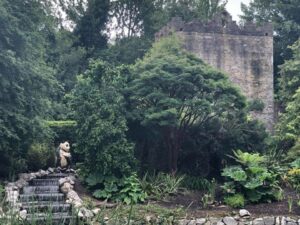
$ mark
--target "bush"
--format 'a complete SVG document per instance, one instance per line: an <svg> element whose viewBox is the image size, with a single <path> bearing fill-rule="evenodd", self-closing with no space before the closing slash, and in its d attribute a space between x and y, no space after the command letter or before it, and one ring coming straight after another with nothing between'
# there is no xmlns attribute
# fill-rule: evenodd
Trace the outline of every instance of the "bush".
<svg viewBox="0 0 300 225"><path fill-rule="evenodd" d="M244 207L245 203L245 199L243 195L241 194L233 194L235 195L228 196L227 195L224 199L225 204L231 207L236 208L240 208Z"/></svg>
<svg viewBox="0 0 300 225"><path fill-rule="evenodd" d="M290 169L288 170L286 178L290 185L294 188L299 192L300 190L300 158L299 158L291 163L290 164Z"/></svg>
<svg viewBox="0 0 300 225"><path fill-rule="evenodd" d="M272 168L267 167L266 158L257 153L250 153L239 151L234 152L234 158L240 165L228 167L223 170L222 175L228 180L222 187L228 197L226 198L239 194L245 197L246 201L253 203L261 202L265 201L278 200L282 198L282 191L279 185L279 174Z"/></svg>
<svg viewBox="0 0 300 225"><path fill-rule="evenodd" d="M76 130L76 153L81 155L81 173L88 183L92 182L93 190L98 190L97 184L102 188L107 185L118 185L118 180L122 180L130 176L136 166L136 161L134 155L134 144L127 140L126 134L127 130L127 122L125 116L124 99L119 89L119 85L121 74L121 68L114 68L107 63L100 61L92 61L87 71L78 77L78 81L76 86L70 96L70 105L74 113L74 118L77 123Z"/></svg>
<svg viewBox="0 0 300 225"><path fill-rule="evenodd" d="M28 152L26 157L28 165L28 169L35 171L41 169L43 169L49 167L53 167L55 164L55 151L53 148L49 147L49 145L45 143L33 143L29 148Z"/></svg>
<svg viewBox="0 0 300 225"><path fill-rule="evenodd" d="M116 201L120 201L125 203L128 204L135 204L140 202L144 202L146 200L147 196L146 192L144 191L143 190L137 175L138 174L134 173L130 176L122 179L118 179L114 177L109 177L103 178L102 185L99 180L98 182L97 180L97 185L101 185L103 187L101 187L95 191L94 190L93 196L97 198ZM86 180L91 183L88 184L92 186L92 180L88 179Z"/></svg>

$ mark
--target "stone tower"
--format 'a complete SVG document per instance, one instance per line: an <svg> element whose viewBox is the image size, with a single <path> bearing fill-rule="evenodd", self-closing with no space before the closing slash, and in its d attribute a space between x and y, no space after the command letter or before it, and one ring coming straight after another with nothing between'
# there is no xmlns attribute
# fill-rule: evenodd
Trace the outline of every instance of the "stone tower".
<svg viewBox="0 0 300 225"><path fill-rule="evenodd" d="M259 27L252 23L248 23L242 26L238 26L229 13L223 12L210 21L204 23L200 21L196 20L186 23L179 18L174 18L156 34L156 40L169 35L175 32L183 41L184 47L189 51L195 54L207 63L228 74L231 81L239 86L243 94L250 100L261 100L264 104L264 110L261 112L253 112L253 116L263 121L269 131L273 131L274 121L274 94L273 85L274 81L273 76L273 28L271 24L265 24Z"/></svg>

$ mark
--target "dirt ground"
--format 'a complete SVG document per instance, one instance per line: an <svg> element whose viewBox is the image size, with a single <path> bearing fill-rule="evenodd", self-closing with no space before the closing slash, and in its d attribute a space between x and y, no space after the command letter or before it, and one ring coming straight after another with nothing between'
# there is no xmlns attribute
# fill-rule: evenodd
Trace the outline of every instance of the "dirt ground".
<svg viewBox="0 0 300 225"><path fill-rule="evenodd" d="M207 208L203 209L201 202L201 197L203 196L203 192L195 191L187 191L182 193L164 200L158 201L150 201L151 203L156 204L168 208L176 208L181 207L187 210L189 217L195 217L195 218L211 216L212 217L220 217L228 215L236 215L239 210L228 207L222 204L216 204ZM288 188L284 190L284 194L285 198L281 201L269 203L265 203L246 205L245 207L254 217L267 216L295 216L300 215L300 208L297 204L299 197L295 191ZM81 198L92 198L95 206L101 207L102 206L109 207L113 207L117 204L112 203L108 203L104 201L100 201L96 199L91 197L90 194L80 182L76 182L75 186L75 190L77 191ZM293 202L292 212L290 214L288 207L288 197L294 199Z"/></svg>
<svg viewBox="0 0 300 225"><path fill-rule="evenodd" d="M187 192L187 193L169 198L167 201L162 201L158 203L161 205L167 207L177 207L181 206L186 207L190 214L195 217L199 217L214 216L214 217L230 215L231 214L235 215L238 210L231 208L220 203L212 206L208 206L208 208L202 209L201 198L204 194L200 192ZM300 206L297 205L299 197L295 191L291 189L287 188L284 191L284 198L282 201L267 203L253 204L249 204L244 207L255 217L266 216L293 216L300 215ZM288 203L288 198L292 198L293 200L292 213L289 212Z"/></svg>

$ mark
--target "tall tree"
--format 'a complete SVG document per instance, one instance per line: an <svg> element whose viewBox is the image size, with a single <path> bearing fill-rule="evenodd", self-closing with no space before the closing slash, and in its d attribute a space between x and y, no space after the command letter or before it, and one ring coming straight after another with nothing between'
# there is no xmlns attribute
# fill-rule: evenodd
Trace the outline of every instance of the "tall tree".
<svg viewBox="0 0 300 225"><path fill-rule="evenodd" d="M293 54L292 58L288 60L286 60L284 64L280 66L280 70L281 76L279 81L280 87L279 94L279 98L284 104L282 105L286 105L291 101L292 101L293 97L296 92L296 91L300 86L300 39L295 43L289 47Z"/></svg>
<svg viewBox="0 0 300 225"><path fill-rule="evenodd" d="M122 178L130 174L135 164L133 152L133 144L127 141L126 136L127 127L124 108L124 99L119 90L122 85L120 81L122 68L115 68L101 61L93 61L86 72L78 77L78 82L71 95L71 99L70 103L74 113L74 118L77 122L77 152L82 156L83 166L83 170L85 178L96 179L99 183L103 183L105 179L118 178Z"/></svg>
<svg viewBox="0 0 300 225"><path fill-rule="evenodd" d="M79 41L78 45L82 46L88 49L97 50L105 48L107 43L107 37L105 34L108 18L110 6L110 0L88 0L87 2L86 9L77 21L76 26L74 32L78 37Z"/></svg>
<svg viewBox="0 0 300 225"><path fill-rule="evenodd" d="M207 66L199 59L183 50L180 43L177 38L172 36L155 43L153 47L143 60L139 61L134 67L134 80L129 84L128 94L134 108L133 112L137 119L145 127L156 130L163 141L163 149L167 150L168 160L168 168L171 173L177 171L179 153L191 127L202 127L210 121L217 119L225 121L233 119L245 106L245 98L241 96L238 90L230 84L228 78L221 73Z"/></svg>
<svg viewBox="0 0 300 225"><path fill-rule="evenodd" d="M51 27L48 26L49 19L42 4L38 1L4 0L0 0L0 21L1 25L0 34L0 110L0 135L1 141L0 145L1 163L0 175L6 175L10 172L23 169L26 164L24 160L27 148L30 143L35 138L43 137L45 129L43 129L39 118L44 116L47 106L47 102L49 94L54 91L57 84L53 76L53 71L51 67L47 66L45 53L46 43L47 39L51 33Z"/></svg>

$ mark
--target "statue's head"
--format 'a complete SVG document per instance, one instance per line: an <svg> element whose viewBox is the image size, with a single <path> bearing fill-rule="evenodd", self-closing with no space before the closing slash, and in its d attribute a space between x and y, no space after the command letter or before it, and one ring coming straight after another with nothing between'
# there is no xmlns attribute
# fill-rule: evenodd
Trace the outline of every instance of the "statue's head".
<svg viewBox="0 0 300 225"><path fill-rule="evenodd" d="M65 152L69 152L70 150L70 146L69 142L65 141L67 142L62 143L61 142L59 146L60 148L61 149L65 151Z"/></svg>

